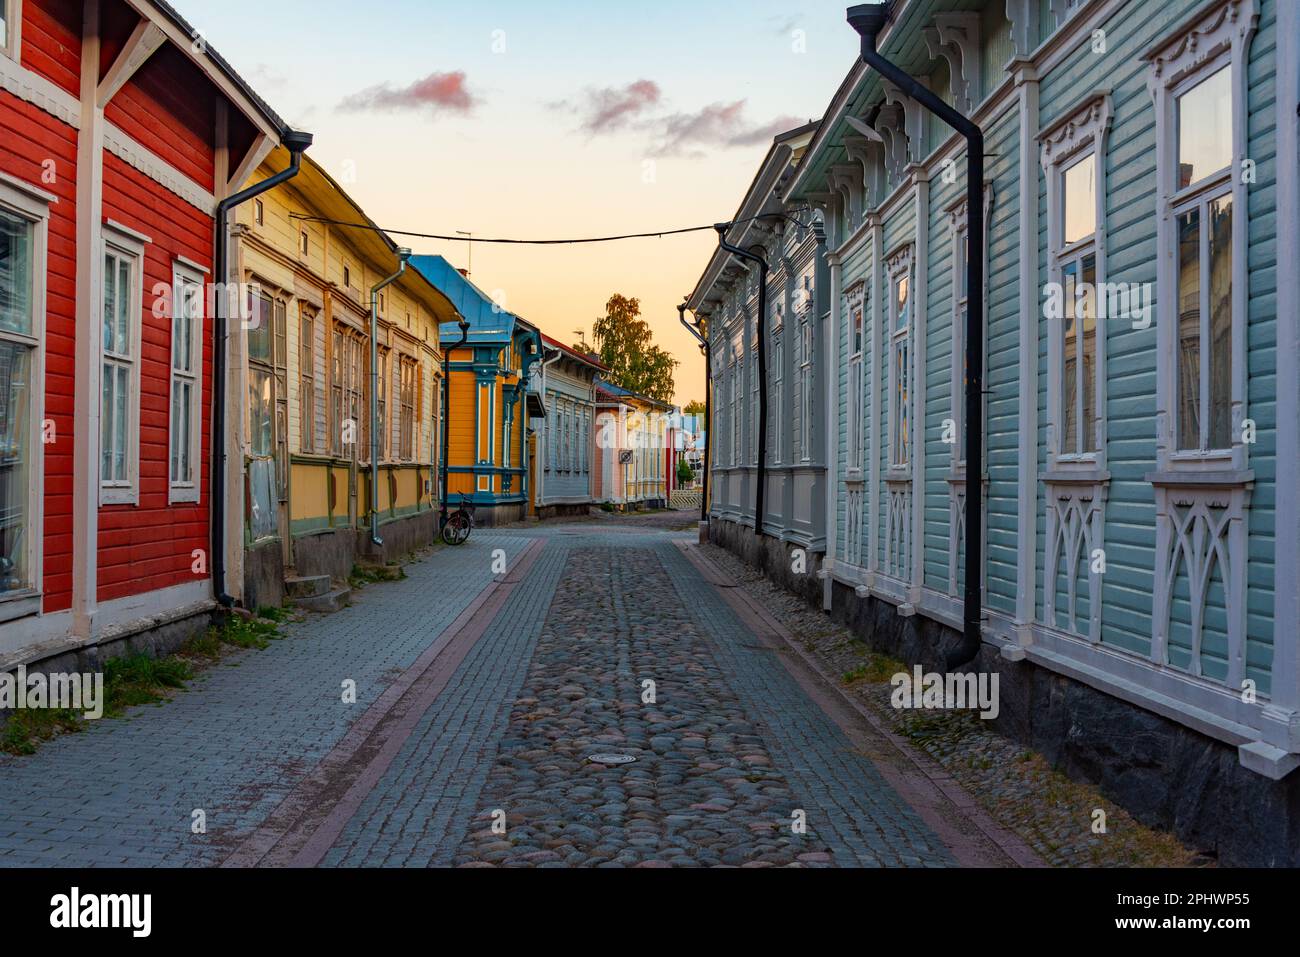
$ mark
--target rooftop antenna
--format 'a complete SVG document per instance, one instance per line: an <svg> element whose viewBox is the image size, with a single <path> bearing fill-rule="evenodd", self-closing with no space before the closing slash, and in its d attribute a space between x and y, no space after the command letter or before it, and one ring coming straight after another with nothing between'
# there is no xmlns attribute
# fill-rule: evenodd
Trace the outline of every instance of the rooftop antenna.
<svg viewBox="0 0 1300 957"><path fill-rule="evenodd" d="M457 230L457 235L467 236L467 242L468 258L466 272L466 278L472 277L472 241L473 233L465 231Z"/></svg>

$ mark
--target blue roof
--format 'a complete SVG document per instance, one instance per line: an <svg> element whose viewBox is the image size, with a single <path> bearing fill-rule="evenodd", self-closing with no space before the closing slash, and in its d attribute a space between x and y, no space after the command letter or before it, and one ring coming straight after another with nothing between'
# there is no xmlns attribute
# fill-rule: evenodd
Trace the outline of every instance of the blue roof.
<svg viewBox="0 0 1300 957"><path fill-rule="evenodd" d="M476 286L440 255L417 255L411 257L410 264L445 295L460 314L470 325L470 341L508 342L512 336L519 317L498 307L489 296ZM460 333L458 324L454 322L441 324L440 335L443 340L459 341Z"/></svg>

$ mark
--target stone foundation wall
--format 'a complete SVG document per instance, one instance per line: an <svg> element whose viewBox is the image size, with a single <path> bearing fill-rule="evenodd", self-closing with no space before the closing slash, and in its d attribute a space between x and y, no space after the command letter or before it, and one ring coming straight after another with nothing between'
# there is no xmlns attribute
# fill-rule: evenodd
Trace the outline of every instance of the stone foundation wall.
<svg viewBox="0 0 1300 957"><path fill-rule="evenodd" d="M1240 765L1236 748L1032 662L1003 660L996 648L985 643L979 656L967 669L999 674L1000 713L994 724L1000 733L1041 753L1057 769L1073 779L1091 783L1144 824L1169 830L1185 843L1214 856L1225 866L1300 866L1300 770L1274 782ZM859 598L853 588L836 582L832 590L832 616L871 648L930 671L942 671L947 652L960 642L960 632L923 615L899 616L893 605L874 597ZM765 535L760 541L748 527L713 518L709 527L710 540L764 571L769 578L820 609L823 587L810 560L806 577L791 572L790 546Z"/></svg>

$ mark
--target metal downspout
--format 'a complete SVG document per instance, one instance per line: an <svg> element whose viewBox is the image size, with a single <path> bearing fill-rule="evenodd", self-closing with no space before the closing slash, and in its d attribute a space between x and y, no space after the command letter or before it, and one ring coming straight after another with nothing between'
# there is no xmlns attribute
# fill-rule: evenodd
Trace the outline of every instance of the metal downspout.
<svg viewBox="0 0 1300 957"><path fill-rule="evenodd" d="M767 289L768 265L763 257L728 243L724 237L731 224L715 224L721 248L739 258L758 264L760 275L759 303L757 323L759 399L758 445L755 502L755 535L762 537L764 525L764 507L766 476L767 419L766 336Z"/></svg>
<svg viewBox="0 0 1300 957"><path fill-rule="evenodd" d="M371 543L382 547L383 542L378 533L378 514L377 505L380 443L378 413L378 299L380 292L403 276L412 252L409 248L402 247L398 248L399 264L398 271L372 287L370 298L370 375L371 382L370 397L370 488L369 502Z"/></svg>
<svg viewBox="0 0 1300 957"><path fill-rule="evenodd" d="M885 3L871 3L849 7L846 20L861 37L861 60L965 138L967 143L967 236L971 254L967 258L968 309L965 335L967 369L964 424L967 453L965 484L965 575L963 601L963 641L948 655L946 666L951 671L972 661L981 649L982 596L980 588L983 544L982 510L983 440L982 406L984 349L984 198L983 189L984 137L979 127L878 52L876 42L890 11Z"/></svg>
<svg viewBox="0 0 1300 957"><path fill-rule="evenodd" d="M700 331L698 317L694 324L688 323L684 317L688 306L684 303L678 306L679 318L682 324L698 342L706 361L705 390L705 445L703 457L703 468L700 522L708 522L708 476L711 411L711 362L710 347L706 336Z"/></svg>
<svg viewBox="0 0 1300 957"><path fill-rule="evenodd" d="M313 137L308 133L289 130L282 135L281 144L290 151L290 164L286 169L253 186L224 198L217 204L215 222L214 274L218 288L214 297L213 411L212 446L212 502L210 511L212 552L211 561L213 586L216 600L222 607L232 608L236 601L226 590L225 573L226 472L229 442L226 433L227 369L227 350L231 288L228 283L229 261L229 214L235 207L299 175L303 153L312 145ZM242 284L236 283L232 289L239 290Z"/></svg>

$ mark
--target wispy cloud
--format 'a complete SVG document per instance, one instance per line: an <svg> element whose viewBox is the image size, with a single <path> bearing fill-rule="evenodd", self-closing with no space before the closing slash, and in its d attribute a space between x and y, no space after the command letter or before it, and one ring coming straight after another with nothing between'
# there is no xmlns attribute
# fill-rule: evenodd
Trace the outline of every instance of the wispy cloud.
<svg viewBox="0 0 1300 957"><path fill-rule="evenodd" d="M563 101L552 105L556 108L576 112L581 118L581 130L594 135L613 132L626 128L644 118L646 114L659 104L662 95L659 86L654 81L642 79L621 87L594 88L586 90L577 102Z"/></svg>
<svg viewBox="0 0 1300 957"><path fill-rule="evenodd" d="M798 126L806 121L790 116L781 116L765 123L753 123L745 117L746 101L742 99L729 103L712 103L695 112L677 113L663 119L661 139L655 153L662 155L698 154L701 147L719 147L723 148L753 146L769 141L778 134Z"/></svg>
<svg viewBox="0 0 1300 957"><path fill-rule="evenodd" d="M434 113L450 112L468 114L479 104L479 100L467 89L465 72L458 71L445 73L433 73L404 87L396 88L389 84L376 85L346 97L338 108L347 111L386 110L393 111L428 111Z"/></svg>

